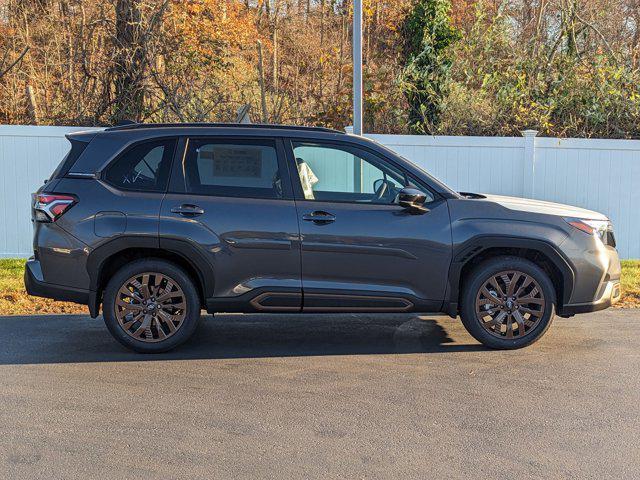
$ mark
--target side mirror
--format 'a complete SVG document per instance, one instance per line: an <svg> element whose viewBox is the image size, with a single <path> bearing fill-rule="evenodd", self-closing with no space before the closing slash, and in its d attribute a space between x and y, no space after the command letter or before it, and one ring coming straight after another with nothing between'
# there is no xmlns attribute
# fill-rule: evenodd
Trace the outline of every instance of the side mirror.
<svg viewBox="0 0 640 480"><path fill-rule="evenodd" d="M429 211L424 205L427 196L421 191L412 187L405 187L398 194L398 204L413 214L423 214Z"/></svg>

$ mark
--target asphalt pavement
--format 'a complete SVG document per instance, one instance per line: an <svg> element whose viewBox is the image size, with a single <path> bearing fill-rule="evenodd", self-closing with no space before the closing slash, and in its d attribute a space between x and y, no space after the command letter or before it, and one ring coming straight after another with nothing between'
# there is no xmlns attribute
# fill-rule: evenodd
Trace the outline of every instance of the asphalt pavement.
<svg viewBox="0 0 640 480"><path fill-rule="evenodd" d="M640 310L611 310L556 321L541 341L521 351L487 351L468 335L458 321L438 316L384 315L225 315L205 317L193 340L172 353L152 356L130 353L111 338L101 319L73 316L0 317L0 479L182 478L197 479L266 478L421 478L580 478L640 478Z"/></svg>

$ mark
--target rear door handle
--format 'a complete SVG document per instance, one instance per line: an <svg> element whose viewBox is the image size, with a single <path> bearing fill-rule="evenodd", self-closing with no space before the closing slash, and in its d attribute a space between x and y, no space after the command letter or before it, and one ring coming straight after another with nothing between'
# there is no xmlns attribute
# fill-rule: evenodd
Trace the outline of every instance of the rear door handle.
<svg viewBox="0 0 640 480"><path fill-rule="evenodd" d="M196 205L190 204L183 204L178 207L171 208L171 212L185 216L194 216L201 215L205 213L204 209Z"/></svg>
<svg viewBox="0 0 640 480"><path fill-rule="evenodd" d="M327 212L321 211L315 211L311 213L303 215L303 221L309 221L313 222L317 224L325 224L333 222L336 220L336 216Z"/></svg>

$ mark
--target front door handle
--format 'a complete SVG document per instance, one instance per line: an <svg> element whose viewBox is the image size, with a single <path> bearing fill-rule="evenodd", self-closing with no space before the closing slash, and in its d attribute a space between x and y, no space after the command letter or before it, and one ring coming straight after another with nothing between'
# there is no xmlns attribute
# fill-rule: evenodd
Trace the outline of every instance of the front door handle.
<svg viewBox="0 0 640 480"><path fill-rule="evenodd" d="M336 216L327 212L321 211L315 211L311 213L303 215L303 221L309 221L313 222L317 224L325 224L333 222L336 220Z"/></svg>
<svg viewBox="0 0 640 480"><path fill-rule="evenodd" d="M171 208L171 212L185 216L194 216L201 215L205 213L204 209L196 205L190 204L183 204L178 207Z"/></svg>

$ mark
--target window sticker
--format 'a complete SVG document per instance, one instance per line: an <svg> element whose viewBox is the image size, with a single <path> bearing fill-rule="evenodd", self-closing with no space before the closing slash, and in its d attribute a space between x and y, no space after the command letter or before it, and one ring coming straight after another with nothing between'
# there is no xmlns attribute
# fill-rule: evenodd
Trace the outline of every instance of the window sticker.
<svg viewBox="0 0 640 480"><path fill-rule="evenodd" d="M211 160L212 175L215 177L233 177L260 178L262 175L262 159L261 157L262 149L258 148L254 149L242 149L237 147L231 148L206 146L199 149L199 159Z"/></svg>

